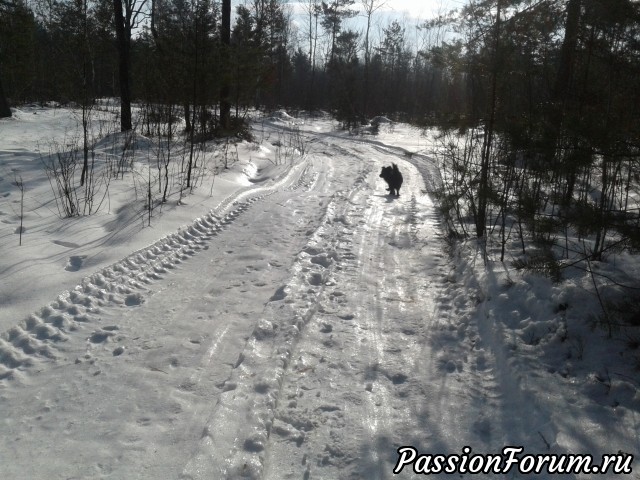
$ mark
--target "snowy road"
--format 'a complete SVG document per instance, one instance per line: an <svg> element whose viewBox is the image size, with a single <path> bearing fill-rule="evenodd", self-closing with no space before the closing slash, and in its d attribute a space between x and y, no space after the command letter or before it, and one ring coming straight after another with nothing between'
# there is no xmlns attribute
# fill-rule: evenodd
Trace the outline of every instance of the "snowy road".
<svg viewBox="0 0 640 480"><path fill-rule="evenodd" d="M392 149L325 136L311 139L308 154L278 178L244 189L187 228L85 279L82 285L8 332L0 341L3 412L0 477L15 479L74 478L153 479L365 479L392 479L399 446L411 445L425 453L458 454L466 444L476 452L498 452L507 444L527 445L531 449L559 451L545 407L528 399L495 348L492 328L477 322L475 312L482 299L476 285L460 283L451 264L427 187L434 183L428 161L411 159ZM381 166L397 162L406 179L398 199L388 197L379 174ZM407 467L399 478L418 477Z"/></svg>

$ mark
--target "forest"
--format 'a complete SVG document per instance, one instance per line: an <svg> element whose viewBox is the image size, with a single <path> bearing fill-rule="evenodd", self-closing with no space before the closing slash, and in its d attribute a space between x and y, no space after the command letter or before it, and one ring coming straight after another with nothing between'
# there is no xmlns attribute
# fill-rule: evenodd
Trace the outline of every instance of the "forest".
<svg viewBox="0 0 640 480"><path fill-rule="evenodd" d="M639 179L640 115L640 4L631 0L471 0L459 8L411 26L395 20L381 26L373 20L383 0L302 0L296 7L279 0L248 0L231 11L231 0L72 0L0 0L0 116L12 115L9 107L32 102L54 101L91 111L97 98L120 97L122 132L136 128L148 135L187 135L192 142L240 131L249 110L329 111L346 129L355 130L377 115L441 131L436 153L444 182L437 195L451 235L484 238L487 232L499 234L504 245L509 235L519 235L525 253L525 234L541 248L522 265L557 274L558 261L574 253L568 242L569 231L577 236L584 257L598 260L609 250L640 247ZM358 28L347 27L357 14L361 20ZM131 115L132 102L140 108L140 115ZM178 133L177 120L185 124Z"/></svg>

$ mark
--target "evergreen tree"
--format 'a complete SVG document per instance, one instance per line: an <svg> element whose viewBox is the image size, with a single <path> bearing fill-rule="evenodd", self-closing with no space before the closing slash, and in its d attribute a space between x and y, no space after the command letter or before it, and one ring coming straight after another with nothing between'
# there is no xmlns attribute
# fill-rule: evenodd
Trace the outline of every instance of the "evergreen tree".
<svg viewBox="0 0 640 480"><path fill-rule="evenodd" d="M34 95L35 59L37 50L35 40L37 27L33 13L22 0L4 1L0 0L0 117L10 117L11 112L7 98L11 98L14 103L33 99Z"/></svg>
<svg viewBox="0 0 640 480"><path fill-rule="evenodd" d="M342 24L344 20L353 17L357 12L349 8L355 3L355 0L332 0L328 2L322 1L322 19L321 23L323 27L329 35L330 39L330 52L328 62L333 61L336 51L336 44L337 38L342 28Z"/></svg>
<svg viewBox="0 0 640 480"><path fill-rule="evenodd" d="M360 66L357 54L359 34L351 30L346 30L338 35L333 59L329 63L327 68L330 76L331 88L333 95L332 102L337 119L343 121L343 127L349 129L357 126L362 119L360 107L362 104L359 97L360 89L360 80L359 76Z"/></svg>

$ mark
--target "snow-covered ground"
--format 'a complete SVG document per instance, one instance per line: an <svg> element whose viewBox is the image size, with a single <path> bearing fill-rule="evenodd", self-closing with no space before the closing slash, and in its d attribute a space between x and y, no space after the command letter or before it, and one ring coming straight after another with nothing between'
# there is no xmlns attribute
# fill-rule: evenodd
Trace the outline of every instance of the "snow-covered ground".
<svg viewBox="0 0 640 480"><path fill-rule="evenodd" d="M41 163L54 143L64 144L78 122L69 110L32 108L0 122L0 433L0 479L392 479L401 447L412 446L422 455L500 454L508 446L525 448L520 455L590 454L599 465L603 454L638 454L640 428L637 359L629 345L599 329L591 329L587 318L597 306L585 275L576 274L558 285L538 276L517 274L506 264L481 262L472 243L451 246L444 237L430 193L438 183L438 173L428 154L431 138L406 125L382 124L378 135L352 136L336 130L330 119L296 120L282 113L254 123L255 142L242 142L229 169L220 168L221 156L211 153L210 172L203 172L198 188L181 199L174 193L149 221L133 172L109 183L109 200L96 215L59 219ZM399 199L388 196L379 171L395 161L405 176ZM534 478L640 478L634 460L633 472L622 476L542 473ZM531 478L518 470L474 475L468 471L449 475L456 478ZM23 244L19 247L20 191L13 183L18 174L25 184ZM136 172L150 162L142 146L135 156ZM408 464L398 478L423 478ZM106 157L117 141L99 143ZM113 119L102 113L106 131Z"/></svg>

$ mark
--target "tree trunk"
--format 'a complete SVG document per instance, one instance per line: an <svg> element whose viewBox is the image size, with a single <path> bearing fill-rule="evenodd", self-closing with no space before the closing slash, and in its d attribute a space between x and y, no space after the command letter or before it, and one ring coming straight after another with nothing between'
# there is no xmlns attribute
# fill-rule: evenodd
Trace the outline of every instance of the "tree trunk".
<svg viewBox="0 0 640 480"><path fill-rule="evenodd" d="M4 92L1 77L1 71L0 74L0 118L7 118L13 116L11 111Z"/></svg>
<svg viewBox="0 0 640 480"><path fill-rule="evenodd" d="M476 218L476 234L477 238L481 238L485 236L486 230L486 220L488 201L490 193L489 174L490 162L494 131L497 102L497 84L500 65L500 46L501 24L501 0L497 0L497 12L495 30L494 63L492 75L490 109L488 123L485 128L482 150L480 180L478 188L478 212Z"/></svg>
<svg viewBox="0 0 640 480"><path fill-rule="evenodd" d="M222 7L221 39L223 44L223 81L220 93L220 116L221 126L225 131L230 128L230 123L231 104L229 99L230 93L229 77L230 65L230 52L229 52L231 41L231 0L222 0Z"/></svg>
<svg viewBox="0 0 640 480"><path fill-rule="evenodd" d="M365 95L363 95L363 115L369 116L369 104L368 102L370 95L368 94L369 90L369 78L370 56L370 47L369 40L371 24L371 16L372 12L369 10L367 17L367 22L365 38L365 56L364 79L364 89Z"/></svg>
<svg viewBox="0 0 640 480"><path fill-rule="evenodd" d="M189 103L188 102L184 102L184 111L185 121L186 123L185 132L190 133L192 129L191 118L191 108Z"/></svg>
<svg viewBox="0 0 640 480"><path fill-rule="evenodd" d="M314 110L316 102L314 91L315 80L316 72L316 53L317 49L318 29L318 18L319 14L317 12L315 15L315 23L314 34L313 47L312 62L311 79L309 87L309 96L308 107L310 111Z"/></svg>
<svg viewBox="0 0 640 480"><path fill-rule="evenodd" d="M581 7L581 0L569 0L567 7L567 18L565 26L565 34L561 50L561 56L557 75L552 95L554 101L562 101L568 90L571 81L578 38L578 31Z"/></svg>
<svg viewBox="0 0 640 480"><path fill-rule="evenodd" d="M122 0L114 0L114 12L116 32L117 46L119 58L119 75L121 106L121 132L132 130L131 100L130 81L130 61L131 28L124 15Z"/></svg>
<svg viewBox="0 0 640 480"><path fill-rule="evenodd" d="M565 27L565 31L560 53L560 57L557 74L551 94L550 116L547 129L545 133L543 148L546 154L547 161L551 164L555 158L556 150L556 144L558 140L563 121L566 99L572 80L578 36L581 7L581 0L569 0L567 6L567 17Z"/></svg>

